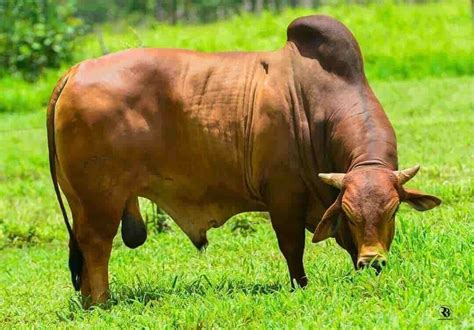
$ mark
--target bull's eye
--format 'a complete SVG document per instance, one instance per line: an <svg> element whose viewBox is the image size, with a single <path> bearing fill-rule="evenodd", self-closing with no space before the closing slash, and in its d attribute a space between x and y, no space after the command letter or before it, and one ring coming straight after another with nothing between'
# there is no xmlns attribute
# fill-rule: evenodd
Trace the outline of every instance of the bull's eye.
<svg viewBox="0 0 474 330"><path fill-rule="evenodd" d="M348 219L350 224L355 225L357 221L357 218L355 214L352 210L347 204L343 203L342 206L344 213L345 211L346 216Z"/></svg>
<svg viewBox="0 0 474 330"><path fill-rule="evenodd" d="M389 212L389 214L388 212L389 216L388 219L390 220L394 220L395 215L399 208L400 203L397 203L396 207L392 207Z"/></svg>

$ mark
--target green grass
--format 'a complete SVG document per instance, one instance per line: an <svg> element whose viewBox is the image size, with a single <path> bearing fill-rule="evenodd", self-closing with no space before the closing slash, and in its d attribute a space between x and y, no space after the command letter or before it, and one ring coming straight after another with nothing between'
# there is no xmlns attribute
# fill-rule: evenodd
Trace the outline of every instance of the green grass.
<svg viewBox="0 0 474 330"><path fill-rule="evenodd" d="M255 230L244 235L231 229L239 219L232 219L225 227L209 231L210 247L203 253L198 253L182 232L174 224L171 231L159 234L153 233L145 245L136 250L128 250L117 236L110 265L112 298L107 307L84 311L79 306L79 299L73 292L68 273L66 232L56 204L48 172L44 113L14 114L0 115L0 237L0 327L122 327L210 327L293 328L297 327L388 328L456 328L473 326L473 229L474 190L472 161L474 154L472 131L474 124L474 77L432 78L416 81L374 82L373 86L398 133L400 164L404 167L420 163L423 169L409 185L439 196L443 201L441 207L422 214L403 206L397 218L397 233L391 250L388 268L378 278L370 271L355 272L346 253L331 240L316 245L311 243L308 233L305 262L310 281L307 289L290 293L286 267L269 222L259 215L238 216L248 219ZM453 311L452 320L441 322L438 310L439 305L448 305Z"/></svg>
<svg viewBox="0 0 474 330"><path fill-rule="evenodd" d="M151 232L146 244L136 250L128 250L117 236L110 265L112 298L106 307L84 312L70 283L67 265L67 236L53 191L48 168L45 123L45 107L53 86L64 69L47 71L39 81L30 84L12 76L0 78L0 328L64 327L123 328L134 327L317 328L326 327L351 328L474 328L473 291L474 199L473 166L474 88L472 24L469 1L446 1L420 5L386 4L381 5L322 7L318 12L333 15L347 24L359 40L365 57L367 74L397 133L401 167L422 164L422 170L409 185L440 197L444 201L440 207L422 214L403 206L397 218L397 232L390 254L388 267L378 278L370 271L355 272L346 253L331 240L315 245L308 233L305 264L311 282L307 289L290 293L286 266L270 224L264 215L256 214L239 215L221 228L209 232L210 247L200 254L175 224L165 233ZM273 50L284 44L286 27L293 18L315 12L297 9L273 16L269 12L256 17L246 15L207 25L174 27L147 22L131 30L123 21L104 28L104 38L111 51L140 46L191 48L205 51L228 50ZM88 36L78 41L77 60L100 55L100 50L95 36ZM453 310L452 320L440 321L439 305L447 305ZM238 224L250 222L251 230L233 230ZM143 201L143 213L150 212L150 205Z"/></svg>
<svg viewBox="0 0 474 330"><path fill-rule="evenodd" d="M296 17L318 13L331 15L345 23L353 32L360 44L365 58L368 80L409 79L417 79L431 77L465 76L474 74L474 61L472 57L474 42L469 0L450 0L418 5L412 4L396 4L384 0L382 5L357 6L353 5L325 6L315 9L305 9L287 10L277 15L264 13L258 17L249 15L238 16L222 22L196 26L171 26L147 22L137 27L131 27L125 22L116 22L112 25L104 28L104 40L110 52L136 47L171 47L192 49L204 51L243 50L247 51L274 50L280 48L286 40L286 27ZM38 81L31 85L15 77L0 77L0 112L26 112L40 109L47 103L52 87L67 67L56 70L50 70ZM101 55L98 39L95 34L77 40L76 61Z"/></svg>

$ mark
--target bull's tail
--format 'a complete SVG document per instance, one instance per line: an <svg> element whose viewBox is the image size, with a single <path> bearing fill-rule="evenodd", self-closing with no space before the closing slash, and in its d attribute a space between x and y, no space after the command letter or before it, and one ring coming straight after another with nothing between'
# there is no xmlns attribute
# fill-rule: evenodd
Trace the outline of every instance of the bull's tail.
<svg viewBox="0 0 474 330"><path fill-rule="evenodd" d="M61 195L57 179L56 170L56 157L54 120L56 104L68 80L70 71L68 71L58 82L51 96L48 107L47 114L47 131L48 143L49 157L50 171L54 188L57 198L70 239L69 244L70 253L69 256L69 267L71 274L72 283L76 291L80 290L81 278L81 274L83 266L83 256L70 224L68 217Z"/></svg>

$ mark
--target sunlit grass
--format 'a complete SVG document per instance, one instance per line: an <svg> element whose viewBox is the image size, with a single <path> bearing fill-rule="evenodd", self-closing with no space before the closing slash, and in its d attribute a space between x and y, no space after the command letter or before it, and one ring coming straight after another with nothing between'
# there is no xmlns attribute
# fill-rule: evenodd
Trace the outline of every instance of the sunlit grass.
<svg viewBox="0 0 474 330"><path fill-rule="evenodd" d="M37 83L28 83L14 77L0 78L0 328L24 327L147 328L179 327L188 328L328 328L473 328L473 316L474 224L472 214L474 207L473 158L474 96L472 23L469 2L455 0L416 5L396 4L384 1L384 5L322 7L317 12L335 16L349 26L359 41L365 58L367 75L396 130L401 168L421 164L422 170L408 185L438 196L444 201L440 207L422 214L402 205L397 218L397 229L387 269L377 278L371 271L355 272L346 253L331 240L314 245L308 232L305 265L311 282L306 290L290 291L284 259L278 249L275 235L267 218L260 214L239 215L221 228L209 232L210 245L204 253L199 253L176 225L171 224L171 230L160 233L152 230L145 245L136 250L127 249L117 236L110 266L112 297L105 306L84 312L79 296L73 292L67 268L67 236L52 188L48 167L45 122L45 107L54 84L65 68L48 71ZM296 9L276 15L265 13L258 17L247 15L207 25L174 27L148 22L131 29L124 21L103 28L105 42L110 51L136 47L175 47L209 51L238 50L274 50L284 44L287 24L296 17L311 14L315 11ZM78 40L76 60L98 56L102 53L94 35ZM440 321L439 305L449 306L453 312L451 320ZM142 213L151 212L149 204L142 199Z"/></svg>

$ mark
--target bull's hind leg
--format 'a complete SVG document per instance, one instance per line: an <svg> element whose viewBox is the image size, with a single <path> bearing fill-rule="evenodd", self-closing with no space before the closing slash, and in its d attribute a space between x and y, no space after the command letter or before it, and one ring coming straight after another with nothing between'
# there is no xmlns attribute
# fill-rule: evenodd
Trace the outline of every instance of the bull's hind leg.
<svg viewBox="0 0 474 330"><path fill-rule="evenodd" d="M81 283L81 292L87 303L97 304L98 303L104 303L108 297L108 265L112 247L112 242L117 232L124 203L114 203L110 200L103 203L98 203L96 199L93 203L83 203L83 209L74 225L75 230L78 243L84 259ZM90 301L87 300L90 296Z"/></svg>

